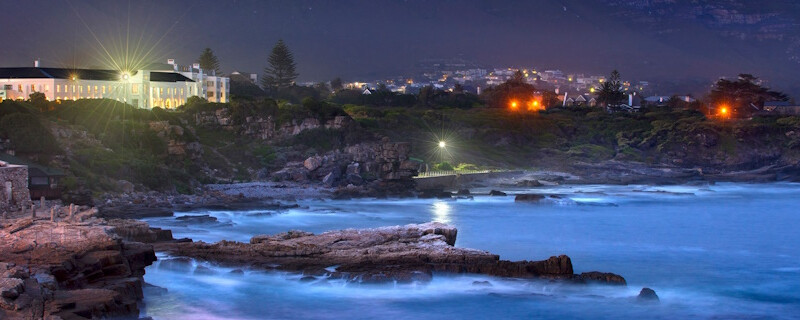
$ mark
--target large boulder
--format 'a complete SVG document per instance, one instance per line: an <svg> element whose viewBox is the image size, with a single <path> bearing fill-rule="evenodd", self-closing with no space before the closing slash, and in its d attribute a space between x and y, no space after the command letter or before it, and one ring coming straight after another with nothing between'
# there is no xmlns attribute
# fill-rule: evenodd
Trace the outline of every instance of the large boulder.
<svg viewBox="0 0 800 320"><path fill-rule="evenodd" d="M303 166L308 170L313 171L320 167L323 163L323 158L319 156L313 156L308 158L303 162Z"/></svg>
<svg viewBox="0 0 800 320"><path fill-rule="evenodd" d="M637 297L637 301L642 302L659 302L659 298L654 290L653 290L649 288L642 288L640 292Z"/></svg>

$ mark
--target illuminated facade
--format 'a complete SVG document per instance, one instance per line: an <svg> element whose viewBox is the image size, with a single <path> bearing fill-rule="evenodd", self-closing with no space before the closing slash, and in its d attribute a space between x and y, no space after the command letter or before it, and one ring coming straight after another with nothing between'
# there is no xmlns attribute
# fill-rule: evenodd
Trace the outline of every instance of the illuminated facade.
<svg viewBox="0 0 800 320"><path fill-rule="evenodd" d="M53 101L87 99L111 99L130 104L136 107L148 109L156 107L171 109L184 104L189 97L198 96L213 102L228 102L230 89L228 77L205 76L201 70L193 68L187 72L178 72L174 70L140 70L128 72L122 72L111 70L48 68L38 67L38 61L34 67L12 68L0 68L0 102L4 99L28 99L30 94L37 92L43 93L48 100Z"/></svg>

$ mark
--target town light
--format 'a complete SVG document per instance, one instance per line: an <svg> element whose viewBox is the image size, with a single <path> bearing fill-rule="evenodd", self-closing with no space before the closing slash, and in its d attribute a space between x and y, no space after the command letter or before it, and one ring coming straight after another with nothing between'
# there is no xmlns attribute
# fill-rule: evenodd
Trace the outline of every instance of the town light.
<svg viewBox="0 0 800 320"><path fill-rule="evenodd" d="M77 79L77 75L73 74L71 76L70 74L70 78L72 81L76 81Z"/></svg>
<svg viewBox="0 0 800 320"><path fill-rule="evenodd" d="M518 102L516 100L512 100L510 103L510 108L514 110L516 110L518 107Z"/></svg>
<svg viewBox="0 0 800 320"><path fill-rule="evenodd" d="M126 81L128 80L130 76L128 72L123 72L121 75L121 79Z"/></svg>
<svg viewBox="0 0 800 320"><path fill-rule="evenodd" d="M439 148L445 148L446 146L446 142L444 141L439 141L438 144Z"/></svg>

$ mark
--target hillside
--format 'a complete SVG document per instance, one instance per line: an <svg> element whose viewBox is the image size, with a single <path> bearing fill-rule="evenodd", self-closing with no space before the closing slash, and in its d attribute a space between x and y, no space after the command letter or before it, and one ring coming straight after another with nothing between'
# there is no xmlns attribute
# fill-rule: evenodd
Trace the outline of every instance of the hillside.
<svg viewBox="0 0 800 320"><path fill-rule="evenodd" d="M685 168L713 175L762 169L776 179L797 179L800 160L800 117L758 117L748 120L712 120L695 111L651 108L639 113L607 113L596 108L558 108L538 113L521 113L482 107L466 109L394 108L335 104L307 99L301 105L269 100L236 100L229 104L210 103L196 99L176 111L136 109L114 101L102 100L67 101L42 107L19 101L4 101L0 106L0 152L14 152L19 157L69 172L62 184L70 191L90 192L149 190L187 194L195 193L203 184L245 181L291 181L337 185L364 184L383 179L406 179L418 169L433 169L442 161L463 169L491 168L556 170L586 175L587 167L605 171L604 164ZM390 141L411 143L408 148ZM440 141L446 141L446 148L438 147Z"/></svg>

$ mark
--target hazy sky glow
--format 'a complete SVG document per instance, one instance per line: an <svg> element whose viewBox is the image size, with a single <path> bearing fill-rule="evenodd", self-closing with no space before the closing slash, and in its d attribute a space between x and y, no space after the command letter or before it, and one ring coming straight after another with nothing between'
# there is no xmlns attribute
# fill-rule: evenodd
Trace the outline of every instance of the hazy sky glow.
<svg viewBox="0 0 800 320"><path fill-rule="evenodd" d="M790 58L800 46L800 37L794 16L800 9L794 2L770 1L768 6L746 6L731 0L729 12L687 3L669 7L643 7L638 4L611 4L601 1L267 1L122 1L5 1L0 17L5 27L0 35L0 66L29 66L37 56L45 66L66 67L107 67L124 64L127 43L127 65L136 65L138 61L163 61L172 57L184 65L194 61L204 47L211 47L220 58L223 71L262 72L269 49L282 37L295 53L301 81L319 81L341 76L348 80L366 80L384 76L413 74L421 59L459 57L490 66L532 66L540 68L559 68L568 72L607 73L616 67L626 78L680 83L687 87L707 85L710 79L746 72L768 79L773 86L799 93L800 64ZM772 30L774 24L781 27L775 40L739 35L740 30ZM759 17L756 24L730 22L724 19L750 12ZM715 14L686 18L683 13L702 8Z"/></svg>

